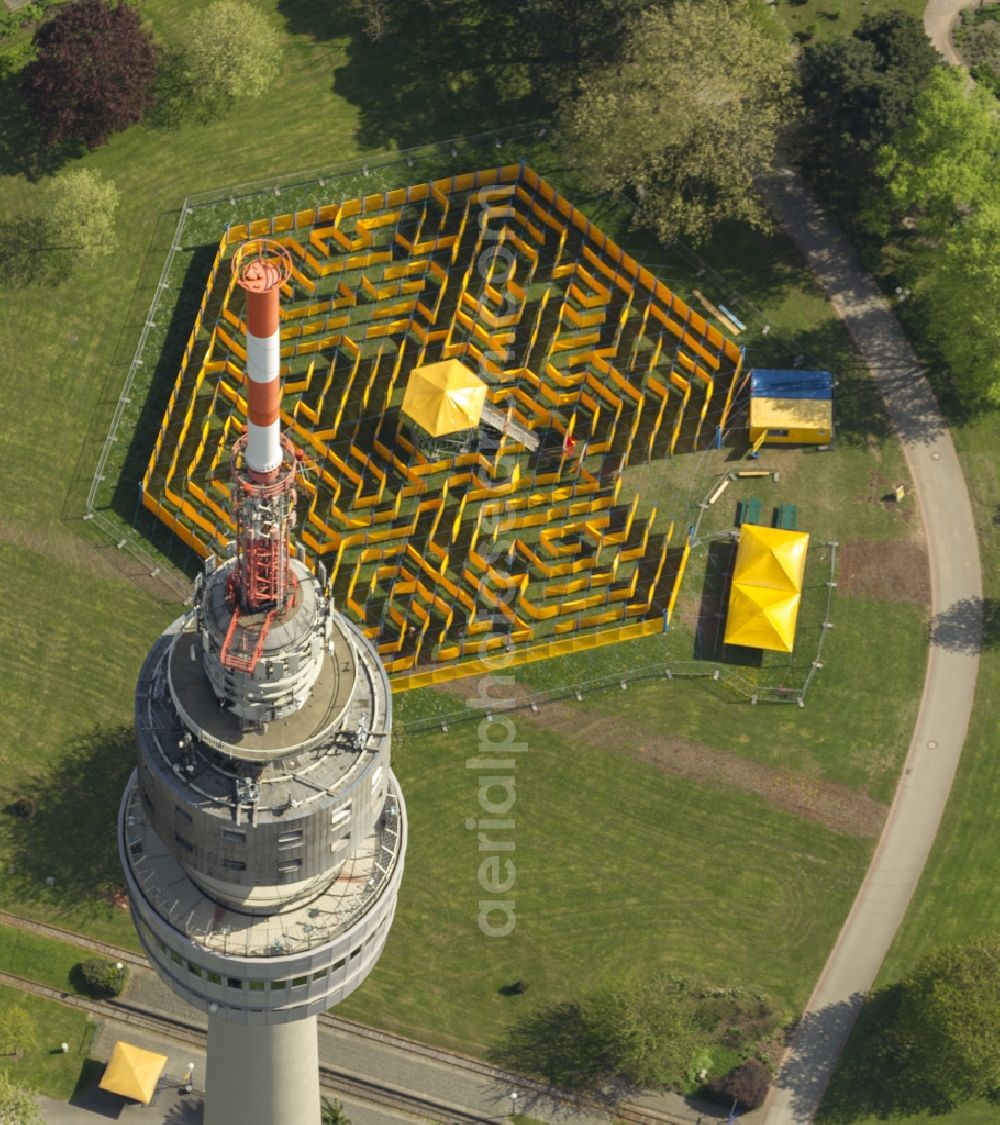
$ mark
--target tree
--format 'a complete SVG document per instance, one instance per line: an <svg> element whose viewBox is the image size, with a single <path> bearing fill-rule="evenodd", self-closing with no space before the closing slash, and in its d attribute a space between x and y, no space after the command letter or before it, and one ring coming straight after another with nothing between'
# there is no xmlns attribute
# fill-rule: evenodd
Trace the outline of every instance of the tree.
<svg viewBox="0 0 1000 1125"><path fill-rule="evenodd" d="M832 180L842 188L868 183L876 150L909 120L915 98L941 60L929 42L919 20L896 10L866 17L850 37L832 39L806 49L800 62L802 97L806 109L801 136L803 157L814 179Z"/></svg>
<svg viewBox="0 0 1000 1125"><path fill-rule="evenodd" d="M347 1116L339 1099L330 1100L326 1098L322 1098L321 1119L322 1125L351 1125L351 1121Z"/></svg>
<svg viewBox="0 0 1000 1125"><path fill-rule="evenodd" d="M935 342L951 374L956 393L971 403L985 402L1000 406L1000 298L1000 198L983 206L943 236L936 245L925 252L926 271L917 288L917 294L926 308L928 334Z"/></svg>
<svg viewBox="0 0 1000 1125"><path fill-rule="evenodd" d="M686 1086L707 1061L706 1041L694 1024L694 1001L685 987L661 977L620 981L598 989L578 1001L566 1001L535 1010L514 1024L503 1047L497 1053L498 1062L525 1073L541 1073L554 1084L570 1088L596 1089L616 1080L640 1086Z"/></svg>
<svg viewBox="0 0 1000 1125"><path fill-rule="evenodd" d="M969 82L963 70L942 68L935 72L916 98L911 118L878 153L877 172L885 183L890 200L901 213L920 212L921 228L928 234L940 234L990 196L997 197L997 169L1000 164L1000 124L996 99L987 91Z"/></svg>
<svg viewBox="0 0 1000 1125"><path fill-rule="evenodd" d="M793 79L787 44L758 19L752 6L736 0L679 0L668 11L657 8L644 11L630 24L619 64L594 72L580 94L565 105L560 119L567 148L589 186L597 190L633 189L639 198L640 220L651 224L665 240L681 234L700 241L721 219L736 218L766 228L770 219L756 188L756 179L772 165L779 134L793 112Z"/></svg>
<svg viewBox="0 0 1000 1125"><path fill-rule="evenodd" d="M972 1098L1000 1095L1000 937L994 936L937 951L925 956L905 983L893 1036L895 1051L904 1057L911 1073L920 1075L920 1082L938 1094L944 1103L955 1105Z"/></svg>
<svg viewBox="0 0 1000 1125"><path fill-rule="evenodd" d="M76 169L60 175L51 181L46 190L46 210L43 222L46 242L50 248L77 251L82 258L93 259L112 252L117 244L115 222L119 199L119 193L113 181L107 180L98 172L88 169Z"/></svg>
<svg viewBox="0 0 1000 1125"><path fill-rule="evenodd" d="M212 103L245 95L258 97L267 89L280 71L281 47L278 34L256 5L240 0L215 0L205 8L194 12L188 27L188 44L185 52L190 79L199 96Z"/></svg>
<svg viewBox="0 0 1000 1125"><path fill-rule="evenodd" d="M15 1055L33 1046L36 1038L36 1029L34 1020L26 1010L19 1006L5 1007L0 1013L0 1055ZM0 1120L4 1120L1 1115Z"/></svg>
<svg viewBox="0 0 1000 1125"><path fill-rule="evenodd" d="M100 0L76 0L57 9L55 15L38 29L33 39L39 54L24 68L22 81L25 98L48 147L74 141L92 149L104 144L113 133L141 120L150 102L150 87L155 73L157 53L148 32L142 27L137 9L125 3L110 5Z"/></svg>
<svg viewBox="0 0 1000 1125"><path fill-rule="evenodd" d="M685 1085L694 1078L705 1052L705 1045L695 1026L692 1005L684 988L656 977L647 980L606 987L590 995L584 1006L585 1018L594 1037L605 1045L609 1077L619 1077L639 1087Z"/></svg>
<svg viewBox="0 0 1000 1125"><path fill-rule="evenodd" d="M33 1093L14 1084L4 1071L0 1071L0 1121L5 1125L42 1125L42 1118Z"/></svg>
<svg viewBox="0 0 1000 1125"><path fill-rule="evenodd" d="M763 1105L770 1087L771 1075L767 1067L757 1059L750 1058L710 1084L712 1096L729 1108L735 1100L741 1110L748 1111L756 1109Z"/></svg>

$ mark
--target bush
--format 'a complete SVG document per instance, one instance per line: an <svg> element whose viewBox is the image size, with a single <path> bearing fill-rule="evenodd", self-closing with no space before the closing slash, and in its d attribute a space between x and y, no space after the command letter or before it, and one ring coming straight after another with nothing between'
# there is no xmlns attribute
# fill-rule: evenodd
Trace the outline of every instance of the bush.
<svg viewBox="0 0 1000 1125"><path fill-rule="evenodd" d="M768 1068L757 1059L752 1058L710 1083L708 1088L711 1096L724 1105L729 1106L735 1101L739 1109L747 1111L756 1109L763 1105L769 1089L771 1078Z"/></svg>
<svg viewBox="0 0 1000 1125"><path fill-rule="evenodd" d="M37 807L36 803L32 798L25 796L19 796L9 807L10 814L16 817L27 819L33 819L37 811Z"/></svg>
<svg viewBox="0 0 1000 1125"><path fill-rule="evenodd" d="M122 992L128 979L128 969L124 966L119 969L116 963L96 958L83 961L78 967L79 976L83 989L95 997L108 998L117 996Z"/></svg>

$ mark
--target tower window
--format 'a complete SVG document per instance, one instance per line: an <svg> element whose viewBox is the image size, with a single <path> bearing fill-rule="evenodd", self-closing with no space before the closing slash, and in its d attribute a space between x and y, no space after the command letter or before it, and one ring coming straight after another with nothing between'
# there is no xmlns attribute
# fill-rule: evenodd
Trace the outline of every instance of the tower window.
<svg viewBox="0 0 1000 1125"><path fill-rule="evenodd" d="M282 862L278 864L278 869L279 873L284 874L295 872L302 868L302 859L295 859Z"/></svg>
<svg viewBox="0 0 1000 1125"><path fill-rule="evenodd" d="M239 871L246 871L246 864L242 861L229 859L225 859L222 864L226 870L239 872Z"/></svg>
<svg viewBox="0 0 1000 1125"><path fill-rule="evenodd" d="M190 853L194 851L194 847L192 843L179 834L175 832L174 837L174 842L178 844L186 851Z"/></svg>
<svg viewBox="0 0 1000 1125"><path fill-rule="evenodd" d="M279 848L290 848L299 846L303 840L303 830L295 830L281 833L278 836L277 841Z"/></svg>
<svg viewBox="0 0 1000 1125"><path fill-rule="evenodd" d="M228 977L227 982L228 987L238 989L242 989L242 980L238 978Z"/></svg>
<svg viewBox="0 0 1000 1125"><path fill-rule="evenodd" d="M231 843L246 844L246 834L244 831L229 829L222 830L222 838L224 842Z"/></svg>
<svg viewBox="0 0 1000 1125"><path fill-rule="evenodd" d="M182 807L175 804L175 816L179 819L189 824L193 822L193 818L190 812Z"/></svg>

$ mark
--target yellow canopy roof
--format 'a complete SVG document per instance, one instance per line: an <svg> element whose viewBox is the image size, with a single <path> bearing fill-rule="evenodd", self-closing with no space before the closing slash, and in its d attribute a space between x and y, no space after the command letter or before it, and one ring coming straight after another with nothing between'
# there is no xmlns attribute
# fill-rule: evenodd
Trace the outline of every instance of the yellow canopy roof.
<svg viewBox="0 0 1000 1125"><path fill-rule="evenodd" d="M830 431L832 424L832 399L779 398L751 397L749 425L751 429L798 429Z"/></svg>
<svg viewBox="0 0 1000 1125"><path fill-rule="evenodd" d="M119 1040L115 1046L100 1083L100 1087L125 1097L147 1104L151 1101L161 1074L168 1060L167 1056L144 1050Z"/></svg>
<svg viewBox="0 0 1000 1125"><path fill-rule="evenodd" d="M791 653L794 647L795 632L809 539L809 533L742 524L728 608L725 636L725 643Z"/></svg>
<svg viewBox="0 0 1000 1125"><path fill-rule="evenodd" d="M475 374L456 359L416 367L409 376L402 404L403 413L433 437L437 437L478 427L486 397L487 387Z"/></svg>
<svg viewBox="0 0 1000 1125"><path fill-rule="evenodd" d="M740 530L740 539L734 568L733 583L759 586L796 593L801 590L809 538L808 533L760 526L752 524L743 524Z"/></svg>
<svg viewBox="0 0 1000 1125"><path fill-rule="evenodd" d="M800 599L800 595L761 587L745 586L733 586L730 598L725 637L726 643L776 651L791 652L794 646L795 628Z"/></svg>

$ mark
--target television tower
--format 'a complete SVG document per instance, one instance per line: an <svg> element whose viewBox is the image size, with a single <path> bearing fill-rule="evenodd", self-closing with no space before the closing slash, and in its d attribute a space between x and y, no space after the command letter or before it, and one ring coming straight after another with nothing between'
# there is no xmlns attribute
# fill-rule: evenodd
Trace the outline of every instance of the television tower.
<svg viewBox="0 0 1000 1125"><path fill-rule="evenodd" d="M157 639L139 672L135 709L138 761L120 804L118 839L132 916L150 964L180 997L209 1015L205 1125L320 1125L316 1017L360 986L381 954L395 911L406 845L405 805L390 765L391 697L385 668L369 639L335 610L322 562L314 575L289 549L295 514L296 451L280 431L280 290L292 271L288 251L273 241L244 242L232 259L236 281L246 292L246 432L233 445L230 498L236 550L222 563L210 558L194 584L192 608Z"/></svg>

